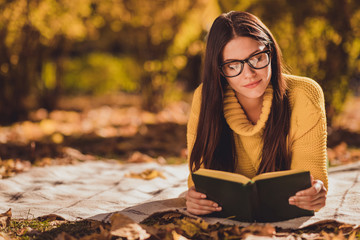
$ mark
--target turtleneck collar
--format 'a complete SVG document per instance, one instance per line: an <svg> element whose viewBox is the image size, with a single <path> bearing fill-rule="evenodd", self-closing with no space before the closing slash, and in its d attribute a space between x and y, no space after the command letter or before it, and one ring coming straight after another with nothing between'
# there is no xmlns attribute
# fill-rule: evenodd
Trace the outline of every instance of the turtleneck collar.
<svg viewBox="0 0 360 240"><path fill-rule="evenodd" d="M224 100L224 115L227 122L232 130L236 133L240 135L247 136L252 136L259 133L262 133L265 127L265 124L268 118L270 112L273 95L273 89L271 83L270 83L265 91L263 98L263 102L261 114L259 119L255 125L253 125L246 115L235 94L235 91L228 85L225 91Z"/></svg>

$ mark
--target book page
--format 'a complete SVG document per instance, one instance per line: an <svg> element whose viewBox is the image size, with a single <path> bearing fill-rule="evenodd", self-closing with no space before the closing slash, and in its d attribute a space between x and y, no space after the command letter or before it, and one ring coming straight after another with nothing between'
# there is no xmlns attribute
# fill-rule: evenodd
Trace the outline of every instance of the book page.
<svg viewBox="0 0 360 240"><path fill-rule="evenodd" d="M229 181L243 183L243 184L247 184L247 183L252 180L240 174L222 171L217 170L205 169L200 169L193 173L203 176L205 176L213 178L221 179Z"/></svg>
<svg viewBox="0 0 360 240"><path fill-rule="evenodd" d="M303 170L286 170L284 171L280 171L265 173L259 175L252 178L252 182L253 181L259 180L272 178L277 177L289 175L302 172L307 172Z"/></svg>

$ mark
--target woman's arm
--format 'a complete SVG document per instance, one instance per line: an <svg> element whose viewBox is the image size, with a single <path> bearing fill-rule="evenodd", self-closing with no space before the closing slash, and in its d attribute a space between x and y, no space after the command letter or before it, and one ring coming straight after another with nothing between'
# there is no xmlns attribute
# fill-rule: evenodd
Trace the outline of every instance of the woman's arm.
<svg viewBox="0 0 360 240"><path fill-rule="evenodd" d="M326 140L327 142L326 118L323 93L321 88L315 81L308 79L303 79L296 90L290 98L293 104L292 111L289 140L291 144L292 156L292 160L291 169L297 169L310 170L312 177L312 186L308 189L299 192L294 196L289 199L289 203L308 210L317 210L325 206L328 185L327 166L327 153Z"/></svg>

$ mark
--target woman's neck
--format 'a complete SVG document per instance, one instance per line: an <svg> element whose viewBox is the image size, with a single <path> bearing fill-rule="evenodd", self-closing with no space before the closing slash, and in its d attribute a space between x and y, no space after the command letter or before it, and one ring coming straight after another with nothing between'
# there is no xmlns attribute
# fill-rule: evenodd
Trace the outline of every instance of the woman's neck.
<svg viewBox="0 0 360 240"><path fill-rule="evenodd" d="M251 121L251 123L255 125L260 118L261 112L262 112L263 98L265 96L262 96L258 98L253 99L244 97L237 93L236 92L236 96L243 109L246 114L249 121Z"/></svg>

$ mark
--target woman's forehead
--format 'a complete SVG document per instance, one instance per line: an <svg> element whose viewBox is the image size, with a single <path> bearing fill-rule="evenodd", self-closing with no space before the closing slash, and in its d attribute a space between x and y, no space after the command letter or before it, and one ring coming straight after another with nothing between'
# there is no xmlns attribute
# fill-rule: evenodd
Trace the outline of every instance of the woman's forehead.
<svg viewBox="0 0 360 240"><path fill-rule="evenodd" d="M265 49L265 44L254 39L249 37L236 37L228 42L225 46L222 53L224 62L225 61L230 60L240 60L248 58L248 57L257 52L259 52Z"/></svg>

